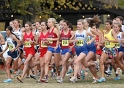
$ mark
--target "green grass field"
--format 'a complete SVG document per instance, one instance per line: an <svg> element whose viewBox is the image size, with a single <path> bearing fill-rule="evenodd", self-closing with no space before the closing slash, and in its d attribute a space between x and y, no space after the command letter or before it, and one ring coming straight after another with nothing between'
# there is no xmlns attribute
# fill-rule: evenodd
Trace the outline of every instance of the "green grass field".
<svg viewBox="0 0 124 88"><path fill-rule="evenodd" d="M92 75L89 73L87 76L86 75L84 80L81 79L77 81L79 82L73 83L72 84L69 80L69 77L65 77L63 84L62 82L61 84L56 82L55 77L49 77L49 83L37 83L36 80L35 80L31 78L26 78L22 81L25 83L19 83L16 78L15 79L12 73L12 78L13 82L9 83L3 83L2 81L6 78L6 74L5 71L1 70L0 71L0 88L124 88L124 76L120 74L121 78L120 80L116 81L114 79L115 75L114 77L114 72L110 77L106 77L107 79L107 81L103 83L97 83L93 84L92 81Z"/></svg>

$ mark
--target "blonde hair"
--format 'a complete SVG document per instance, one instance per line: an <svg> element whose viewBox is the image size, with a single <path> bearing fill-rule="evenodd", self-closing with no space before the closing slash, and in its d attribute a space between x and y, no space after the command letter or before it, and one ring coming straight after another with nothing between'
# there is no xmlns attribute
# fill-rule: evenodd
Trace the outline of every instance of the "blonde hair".
<svg viewBox="0 0 124 88"><path fill-rule="evenodd" d="M60 30L59 24L58 23L55 18L50 18L47 20L51 20L54 25L55 28L59 30Z"/></svg>
<svg viewBox="0 0 124 88"><path fill-rule="evenodd" d="M83 25L84 23L84 19L80 19L76 22L82 22Z"/></svg>

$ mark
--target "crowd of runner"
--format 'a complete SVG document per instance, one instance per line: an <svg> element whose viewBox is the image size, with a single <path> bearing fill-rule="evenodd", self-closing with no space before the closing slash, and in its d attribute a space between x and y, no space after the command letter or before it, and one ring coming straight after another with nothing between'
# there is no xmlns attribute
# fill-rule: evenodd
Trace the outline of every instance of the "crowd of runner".
<svg viewBox="0 0 124 88"><path fill-rule="evenodd" d="M73 75L69 80L72 82L76 82L80 78L84 79L85 81L85 76L87 75L89 71L92 73L93 77L93 83L100 82L104 82L106 81L105 74L110 75L112 74L112 69L114 69L115 75L115 79L113 80L118 80L120 79L119 72L121 69L123 74L124 70L124 61L123 57L124 53L124 26L122 25L123 19L123 17L119 16L118 16L112 20L108 20L104 23L105 29L101 30L99 30L99 25L100 27L101 21L98 15L97 15L92 18L88 18L82 19L77 20L77 24L76 31L73 30L73 26L70 22L66 20L62 20L58 23L57 23L55 18L49 18L47 22L44 21L40 22L38 21L34 23L26 22L24 26L25 27L21 27L20 21L17 19L15 19L11 21L9 26L7 26L5 30L6 32L6 36L5 41L1 33L0 35L0 43L1 47L6 43L8 44L7 45L5 49L0 48L0 56L3 60L5 66L6 74L7 72L7 77L8 78L3 81L5 83L12 82L11 76L11 72L13 74L14 72L14 77L16 77L18 81L22 83L25 78L30 78L30 77L36 80L38 80L38 82L48 82L50 76L49 74L51 71L51 76L55 76L56 77L56 81L60 83L64 82L64 77L70 75L70 73L73 73ZM3 54L7 49L7 58L3 58ZM97 74L99 70L101 75L101 77L100 78ZM36 76L41 76L39 77Z"/></svg>

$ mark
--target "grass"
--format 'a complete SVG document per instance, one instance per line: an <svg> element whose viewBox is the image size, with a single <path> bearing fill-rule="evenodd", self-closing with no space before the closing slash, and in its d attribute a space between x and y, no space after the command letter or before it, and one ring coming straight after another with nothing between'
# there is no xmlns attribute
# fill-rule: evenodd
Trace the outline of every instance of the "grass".
<svg viewBox="0 0 124 88"><path fill-rule="evenodd" d="M55 77L49 77L49 83L38 83L33 79L29 78L25 78L23 81L25 82L23 83L19 83L16 78L14 78L13 74L11 75L12 77L13 82L9 83L3 83L2 81L6 78L6 74L5 71L1 70L0 71L0 88L124 88L124 79L123 75L119 75L121 76L121 80L115 81L114 78L115 77L114 74L109 77L105 77L107 78L107 81L102 83L98 83L92 84L92 75L89 73L85 78L85 80L80 79L77 83L72 83L69 81L69 77L65 77L64 81L65 82L60 84L56 82Z"/></svg>

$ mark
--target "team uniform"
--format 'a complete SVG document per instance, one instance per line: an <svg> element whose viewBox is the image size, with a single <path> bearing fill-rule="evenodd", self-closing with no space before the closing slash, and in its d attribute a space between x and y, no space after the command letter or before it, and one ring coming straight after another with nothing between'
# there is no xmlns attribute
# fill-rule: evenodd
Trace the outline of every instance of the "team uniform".
<svg viewBox="0 0 124 88"><path fill-rule="evenodd" d="M91 44L87 44L86 46L89 53L90 51L96 53L96 49L95 44L93 41ZM88 42L93 38L91 36L87 36L87 37L86 41ZM92 28L89 27L87 31L90 32L91 32L90 29Z"/></svg>
<svg viewBox="0 0 124 88"><path fill-rule="evenodd" d="M108 42L110 41L105 41L105 47L103 49L103 53L104 51L107 55L108 53L109 58L115 58L118 53L118 49L115 47L115 43L116 44L118 43ZM115 40L111 33L112 32L112 28L107 34L104 34L104 37L108 38L110 40Z"/></svg>
<svg viewBox="0 0 124 88"><path fill-rule="evenodd" d="M30 40L34 41L34 37L32 32L31 31L29 35L25 32L23 37L24 41L24 49L26 57L29 55L27 54L30 54L34 56L35 52L34 44L31 44L29 40L32 39Z"/></svg>
<svg viewBox="0 0 124 88"><path fill-rule="evenodd" d="M22 33L20 28L18 31L13 30L13 32L21 41L22 37ZM20 51L23 52L23 46L22 44L19 48Z"/></svg>
<svg viewBox="0 0 124 88"><path fill-rule="evenodd" d="M44 42L47 37L48 39L48 31L44 36L43 32L41 32L39 38L40 46L39 50L40 54L40 57L42 57L46 54L48 45L43 43L43 40Z"/></svg>
<svg viewBox="0 0 124 88"><path fill-rule="evenodd" d="M9 51L7 52L8 56L12 57L13 61L14 60L18 59L19 55L20 55L18 49L14 50L16 51L10 52L10 50L12 50L17 46L17 42L12 39L12 36L14 35L9 36L11 37L6 37L7 44L9 48Z"/></svg>
<svg viewBox="0 0 124 88"><path fill-rule="evenodd" d="M102 47L100 45L100 49L96 49L96 54L101 55L102 53ZM99 36L96 36L96 41L98 44L99 40ZM97 47L97 44L94 45Z"/></svg>
<svg viewBox="0 0 124 88"><path fill-rule="evenodd" d="M118 52L123 52L124 54L124 48L123 43L119 43L115 44L118 49ZM120 33L117 35L118 40L121 40L122 38L122 32L118 32Z"/></svg>
<svg viewBox="0 0 124 88"><path fill-rule="evenodd" d="M85 30L81 33L79 33L78 29L75 34L75 39L77 39L79 41L75 43L75 48L77 56L79 56L80 53L83 53L87 55L88 51L86 45L86 39L87 35L86 34L86 30Z"/></svg>
<svg viewBox="0 0 124 88"><path fill-rule="evenodd" d="M73 54L72 51L71 52L69 45L70 47L69 41L71 37L71 30L68 30L70 31L66 34L65 35L63 30L62 29L60 36L61 45L60 43L61 48L61 52L62 50L61 55L65 55L68 51L70 54Z"/></svg>
<svg viewBox="0 0 124 88"><path fill-rule="evenodd" d="M38 52L39 54L39 45L35 45L35 52ZM36 36L38 36L40 32L37 30L36 31Z"/></svg>
<svg viewBox="0 0 124 88"><path fill-rule="evenodd" d="M48 51L51 51L53 53L60 53L60 46L58 46L58 47L55 51L55 49L57 42L58 41L49 41L48 47ZM52 31L54 31L54 27L51 32L48 30L48 38L57 38L57 35Z"/></svg>

